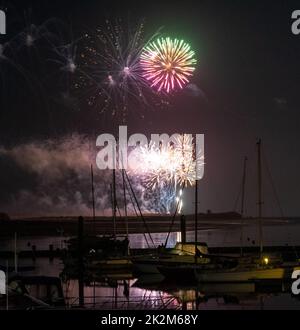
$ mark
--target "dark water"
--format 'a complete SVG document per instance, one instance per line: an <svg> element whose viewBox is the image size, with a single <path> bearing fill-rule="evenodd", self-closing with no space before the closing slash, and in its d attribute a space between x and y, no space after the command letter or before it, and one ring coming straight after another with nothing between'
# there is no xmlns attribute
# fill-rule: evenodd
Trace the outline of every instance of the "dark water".
<svg viewBox="0 0 300 330"><path fill-rule="evenodd" d="M97 283L85 287L84 293L85 297L85 304L87 308L106 309L204 309L281 309L300 309L300 297L292 296L289 286L276 287L274 292L263 292L267 290L257 290L254 284L213 284L201 285L197 287L179 286L175 284L159 284L159 280L158 276L145 276L138 279L130 277L130 274L123 274L116 276L111 276L101 283ZM20 261L19 265L34 265L36 269L30 272L26 272L27 275L36 275L59 276L63 266L61 260L55 259L51 262L46 258L41 258L34 261L24 259ZM64 294L69 307L74 307L78 305L78 282L75 280L71 280L63 284Z"/></svg>
<svg viewBox="0 0 300 330"><path fill-rule="evenodd" d="M195 286L180 286L175 284L159 284L159 275L143 276L139 279L131 278L130 274L123 274L116 276L109 276L105 281L85 286L84 292L85 298L85 304L87 308L106 309L197 309L201 310L214 309L230 310L241 309L300 309L300 297L293 296L288 285L278 287L271 289L265 288L262 290L255 288L255 284L211 284ZM27 275L37 275L58 276L63 268L62 262L56 258L51 262L46 258L39 258L34 262L29 259L24 259L20 260L19 265L32 265L36 267L34 271L26 272ZM71 280L63 284L64 294L69 307L74 307L78 305L78 282L75 280Z"/></svg>
<svg viewBox="0 0 300 330"><path fill-rule="evenodd" d="M271 225L263 227L263 243L267 246L283 246L287 245L292 246L300 246L300 224L294 223L287 223L283 225ZM206 242L208 247L233 246L240 246L240 242L241 232L239 226L230 227L230 223L226 222L223 226L227 225L228 229L223 228L217 229L207 229L199 231L197 235L199 242ZM31 250L31 246L35 245L38 250L47 250L49 247L49 243L53 245L54 249L59 248L63 248L68 237L59 236L53 237L39 237L27 235L28 236L18 236L17 245L18 250ZM243 245L246 246L258 245L258 228L254 220L254 224L245 226L243 230L243 236L244 238ZM132 248L148 248L147 243L142 234L129 234L130 246ZM5 239L1 238L0 241L0 250L14 250L14 237L10 237ZM167 235L167 233L155 233L151 235L156 246L157 245L164 243ZM180 233L171 233L168 242L168 247L173 247L177 241L180 241ZM187 241L194 241L194 232L187 232Z"/></svg>
<svg viewBox="0 0 300 330"><path fill-rule="evenodd" d="M84 294L86 307L90 308L111 309L214 309L300 309L300 296L292 296L290 285L280 285L270 288L258 288L253 284L216 284L196 286L180 286L175 283L160 284L161 277L145 276L133 279L131 274L108 275L101 282L85 286ZM51 261L47 258L39 258L34 261L30 259L19 259L18 266L35 266L34 270L25 273L29 275L36 275L59 276L63 268L62 260L56 259ZM64 248L66 237L18 237L17 244L18 251L29 249L35 244L38 250L47 249L51 243L56 248ZM69 307L78 305L78 284L76 280L71 280L63 284L64 294ZM147 247L143 235L130 235L131 247L137 248ZM14 239L0 240L0 250L14 250ZM154 234L153 238L156 244L162 244L165 240L166 234ZM169 246L174 246L178 238L178 233L172 233L169 240ZM233 245L232 240L239 242L239 232L231 233L229 245ZM215 233L219 238L219 242L214 241L215 245L220 245L220 240L226 241L226 233ZM211 237L211 233L201 232L199 238L205 242ZM5 264L7 260L0 260L0 264ZM13 260L9 260L10 265L13 265ZM188 235L192 238L193 232ZM280 242L274 241L274 245Z"/></svg>

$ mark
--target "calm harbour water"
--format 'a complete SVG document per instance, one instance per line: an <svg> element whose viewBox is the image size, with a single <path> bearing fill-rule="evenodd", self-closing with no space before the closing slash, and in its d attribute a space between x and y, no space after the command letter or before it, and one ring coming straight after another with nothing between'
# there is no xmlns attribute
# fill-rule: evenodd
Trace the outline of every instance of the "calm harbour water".
<svg viewBox="0 0 300 330"><path fill-rule="evenodd" d="M259 290L252 284L227 284L204 285L196 287L181 287L175 284L159 284L158 279L151 277L132 278L129 274L121 274L121 276L110 276L100 283L96 283L90 286L86 286L84 291L86 308L109 309L221 309L300 309L300 296L293 296L289 287L285 286L269 291ZM36 275L59 276L63 268L62 260L56 259L51 261L47 258L39 258L35 260L29 259L19 259L18 266L35 266L34 270L25 273L29 275ZM39 250L48 249L50 244L54 244L54 248L64 248L66 237L19 237L17 243L18 250L30 250L33 244ZM209 243L212 233L204 232L199 233L199 240L208 242L208 246L235 245L239 243L239 231L229 234L215 231L212 235L220 241L213 240L215 244ZM76 280L71 280L63 284L65 297L70 307L78 305L78 284ZM147 248L143 235L130 235L131 248ZM13 239L0 240L0 250L13 250L15 244ZM167 234L154 234L153 237L156 244L162 244L165 240ZM179 237L178 233L172 233L167 246L174 246ZM188 233L188 239L192 240L194 233ZM0 260L0 264L5 264L7 260ZM251 245L251 238L245 243ZM13 260L9 260L10 265L13 265ZM274 240L275 245L281 243ZM252 235L250 230L246 235Z"/></svg>

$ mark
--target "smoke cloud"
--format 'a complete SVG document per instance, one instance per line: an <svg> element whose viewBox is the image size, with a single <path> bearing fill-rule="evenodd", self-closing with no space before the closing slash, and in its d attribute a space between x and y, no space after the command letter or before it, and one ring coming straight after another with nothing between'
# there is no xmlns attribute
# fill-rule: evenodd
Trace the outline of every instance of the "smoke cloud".
<svg viewBox="0 0 300 330"><path fill-rule="evenodd" d="M91 215L92 211L91 177L90 166L93 165L96 209L96 215L111 215L111 193L112 171L106 170L99 170L96 166L95 161L97 152L95 142L83 135L72 135L64 138L30 142L21 144L11 147L0 146L0 184L2 188L0 192L0 211L5 212L12 216L44 216L87 215ZM143 212L157 212L151 194L147 193L144 186L136 178L132 178L133 187ZM123 203L123 186L121 173L117 171L116 186L118 205L122 213ZM134 214L134 210L130 200L130 196L127 192L129 212Z"/></svg>

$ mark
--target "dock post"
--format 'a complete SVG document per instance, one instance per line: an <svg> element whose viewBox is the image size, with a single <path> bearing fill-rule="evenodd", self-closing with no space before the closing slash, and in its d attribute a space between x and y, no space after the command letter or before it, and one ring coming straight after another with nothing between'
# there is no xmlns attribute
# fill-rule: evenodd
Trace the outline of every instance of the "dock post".
<svg viewBox="0 0 300 330"><path fill-rule="evenodd" d="M186 225L185 216L183 215L182 214L180 218L181 232L181 243L185 244L186 242Z"/></svg>

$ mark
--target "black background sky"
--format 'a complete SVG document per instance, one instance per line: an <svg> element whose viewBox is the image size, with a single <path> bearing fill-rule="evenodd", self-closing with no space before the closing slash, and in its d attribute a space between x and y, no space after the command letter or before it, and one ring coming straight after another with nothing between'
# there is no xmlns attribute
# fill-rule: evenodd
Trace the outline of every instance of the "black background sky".
<svg viewBox="0 0 300 330"><path fill-rule="evenodd" d="M175 96L175 106L163 111L150 111L144 114L144 118L132 116L127 123L130 131L145 133L205 133L205 178L200 182L200 211L211 209L217 211L232 209L237 195L241 178L243 157L248 155L249 161L247 196L247 212L255 215L256 164L255 145L257 138L262 138L264 151L285 215L300 215L300 182L299 167L300 163L299 100L300 78L299 62L300 56L300 35L292 35L291 28L293 11L300 8L299 1L118 1L53 1L42 1L2 2L3 8L7 8L8 36L0 36L0 43L7 41L24 29L24 12L32 9L31 21L38 26L49 18L56 17L71 26L74 39L102 24L106 18L124 17L134 21L144 16L148 33L163 26L163 33L188 40L197 55L197 68L192 82L200 88L204 95L198 97L182 94ZM47 98L41 97L38 87L28 88L25 80L0 64L2 87L0 107L0 136L2 145L14 145L29 140L36 140L76 132L98 134L115 130L119 121L98 115L97 111L82 107L76 110L57 101L56 96L62 91L55 74L47 76ZM265 176L264 190L265 214L279 214L270 184ZM44 74L37 68L34 56L23 51L16 56L18 60L32 75ZM187 210L192 210L192 198L186 198ZM46 73L51 67L51 60L43 63ZM23 178L14 176L10 178L11 184ZM2 197L6 193L2 184ZM2 170L1 176L7 176Z"/></svg>

